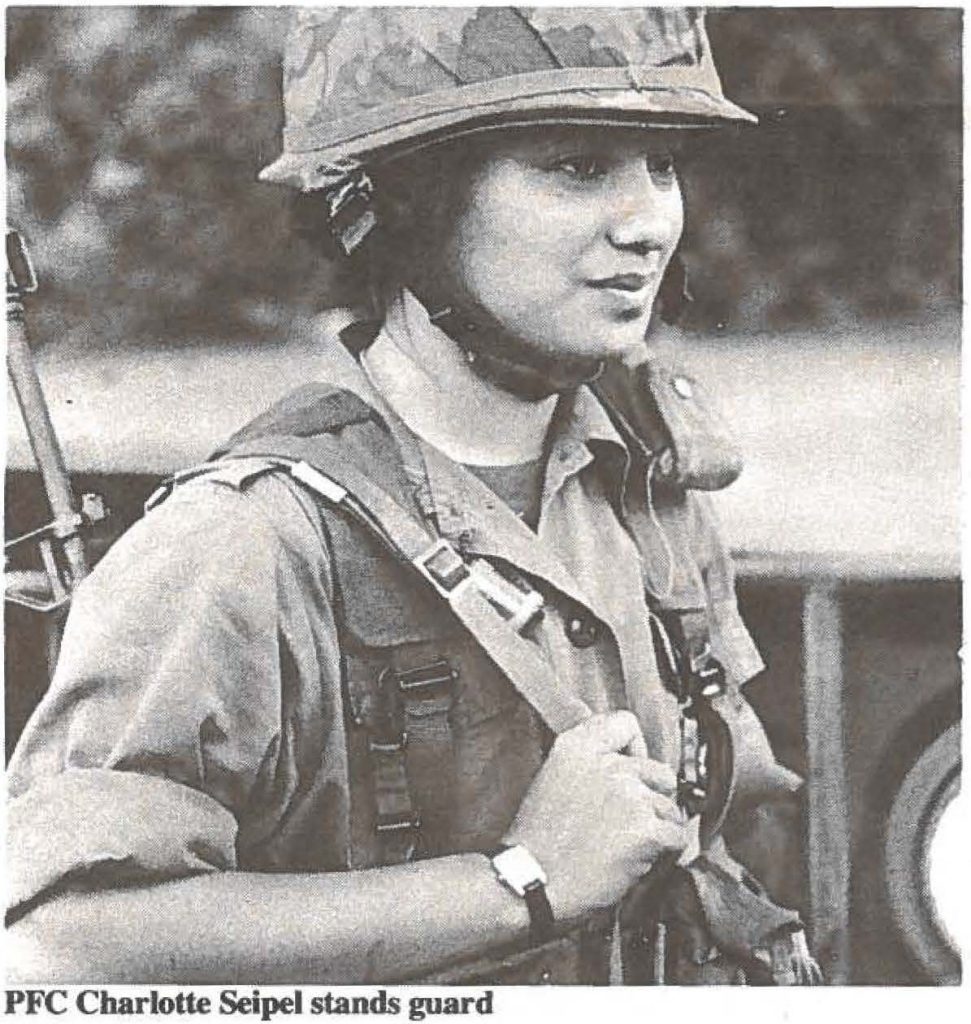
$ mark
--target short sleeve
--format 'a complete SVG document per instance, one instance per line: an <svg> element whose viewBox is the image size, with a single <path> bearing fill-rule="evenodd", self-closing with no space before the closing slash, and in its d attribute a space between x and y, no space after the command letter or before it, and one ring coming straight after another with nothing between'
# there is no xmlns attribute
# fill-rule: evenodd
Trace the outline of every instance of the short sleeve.
<svg viewBox="0 0 971 1024"><path fill-rule="evenodd" d="M801 784L799 777L776 760L762 723L740 690L741 686L764 669L764 663L739 611L736 600L734 566L722 538L717 518L709 496L696 493L694 509L695 532L703 556L700 560L710 623L712 652L724 667L731 682L735 684L728 696L739 744L735 751L736 795L738 800L758 802L777 794L797 792Z"/></svg>
<svg viewBox="0 0 971 1024"><path fill-rule="evenodd" d="M36 899L51 888L138 883L235 868L239 819L262 776L273 771L279 755L282 709L280 608L295 602L293 570L278 534L247 495L228 487L193 483L182 488L122 537L77 591L65 633L55 678L22 737L8 772L8 895L11 908Z"/></svg>
<svg viewBox="0 0 971 1024"><path fill-rule="evenodd" d="M711 633L712 650L733 681L740 686L763 671L765 666L757 647L739 612L735 588L735 574L733 562L724 542L716 513L709 495L692 492L694 529L704 585Z"/></svg>

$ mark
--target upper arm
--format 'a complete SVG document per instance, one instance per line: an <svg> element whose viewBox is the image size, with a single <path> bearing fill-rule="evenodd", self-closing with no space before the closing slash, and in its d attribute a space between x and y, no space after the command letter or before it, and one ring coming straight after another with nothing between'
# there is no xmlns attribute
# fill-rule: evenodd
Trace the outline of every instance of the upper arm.
<svg viewBox="0 0 971 1024"><path fill-rule="evenodd" d="M700 568L708 614L713 652L734 683L741 685L765 669L764 663L739 611L735 586L735 573L733 561L724 540L712 499L709 494L691 491L686 495L690 503L692 530Z"/></svg>
<svg viewBox="0 0 971 1024"><path fill-rule="evenodd" d="M252 495L210 482L186 485L120 539L76 593L53 682L24 733L10 766L8 823L11 906L34 897L51 886L156 879L235 866L240 827L254 794L265 789L280 770L296 772L294 751L280 740L305 718L327 718L319 687L335 673L336 646L329 611L326 559L308 522L303 526L304 552L274 526L266 502L276 500L271 485Z"/></svg>

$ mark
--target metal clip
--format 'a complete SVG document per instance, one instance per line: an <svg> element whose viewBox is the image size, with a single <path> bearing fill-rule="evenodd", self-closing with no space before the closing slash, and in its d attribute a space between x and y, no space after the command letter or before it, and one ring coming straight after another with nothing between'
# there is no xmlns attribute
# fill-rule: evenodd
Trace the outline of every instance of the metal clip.
<svg viewBox="0 0 971 1024"><path fill-rule="evenodd" d="M459 674L444 660L439 660L428 665L400 672L390 668L383 671L379 680L380 685L388 675L393 677L400 693L409 700L428 700L448 695Z"/></svg>
<svg viewBox="0 0 971 1024"><path fill-rule="evenodd" d="M30 254L23 236L20 231L9 227L6 233L7 290L21 296L37 292L38 282Z"/></svg>
<svg viewBox="0 0 971 1024"><path fill-rule="evenodd" d="M471 573L463 558L455 549L448 540L442 538L434 543L413 561L414 565L435 588L439 594L449 600L456 596L462 587L470 583Z"/></svg>
<svg viewBox="0 0 971 1024"><path fill-rule="evenodd" d="M403 752L407 745L408 735L403 730L397 738L388 740L379 740L372 737L368 737L368 749L370 753L376 753L386 755L397 754Z"/></svg>
<svg viewBox="0 0 971 1024"><path fill-rule="evenodd" d="M400 814L398 815L379 815L375 825L375 830L378 834L397 833L408 831L419 831L421 824L420 817L416 814Z"/></svg>

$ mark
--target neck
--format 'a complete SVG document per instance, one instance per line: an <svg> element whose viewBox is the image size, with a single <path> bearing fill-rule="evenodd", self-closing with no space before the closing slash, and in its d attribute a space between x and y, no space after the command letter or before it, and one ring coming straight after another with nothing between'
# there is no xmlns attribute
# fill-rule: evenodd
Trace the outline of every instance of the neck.
<svg viewBox="0 0 971 1024"><path fill-rule="evenodd" d="M557 401L555 394L533 400L518 396L473 371L464 352L454 340L429 321L427 312L414 296L407 292L400 294L390 306L383 329L361 359L368 374L394 410L415 433L453 459L469 465L513 465L540 458Z"/></svg>

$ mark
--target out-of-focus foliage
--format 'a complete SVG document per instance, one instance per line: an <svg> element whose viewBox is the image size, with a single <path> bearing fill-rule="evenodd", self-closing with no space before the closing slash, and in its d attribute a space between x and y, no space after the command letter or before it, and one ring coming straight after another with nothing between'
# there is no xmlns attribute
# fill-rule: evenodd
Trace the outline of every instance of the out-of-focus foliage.
<svg viewBox="0 0 971 1024"><path fill-rule="evenodd" d="M47 8L7 8L7 151L9 216L28 232L44 287L39 337L103 345L280 337L292 317L341 299L328 288L330 269L291 233L286 191L257 183L256 172L279 152L281 59L287 14L280 8ZM705 138L687 154L684 174L690 220L684 248L697 299L689 321L700 328L723 322L751 328L824 325L838 319L910 317L958 302L960 282L960 10L847 10L774 8L713 12L709 21L727 95L763 115L762 129Z"/></svg>
<svg viewBox="0 0 971 1024"><path fill-rule="evenodd" d="M727 95L761 115L761 127L735 140L713 139L689 175L689 249L699 301L694 322L730 321L742 326L781 328L798 324L823 326L836 320L910 318L960 305L961 247L961 10L889 9L774 8L721 11L709 16L712 43Z"/></svg>

